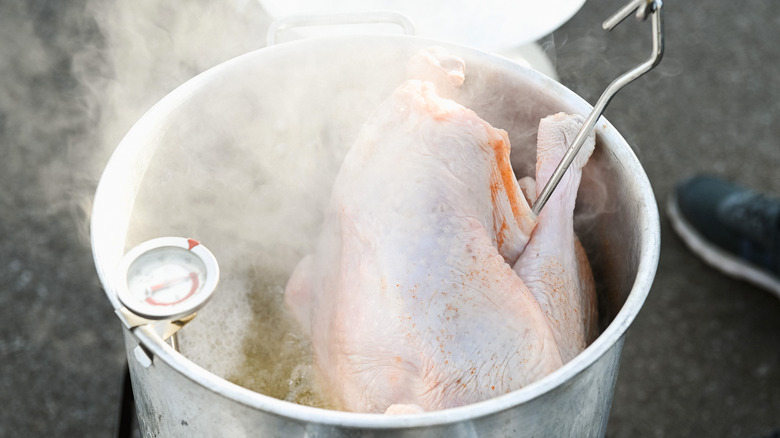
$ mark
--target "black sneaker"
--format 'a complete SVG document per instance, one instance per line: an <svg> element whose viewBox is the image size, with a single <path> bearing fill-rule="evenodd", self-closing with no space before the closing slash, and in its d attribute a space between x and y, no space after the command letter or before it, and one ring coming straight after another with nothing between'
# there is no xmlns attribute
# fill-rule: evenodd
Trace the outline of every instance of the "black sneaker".
<svg viewBox="0 0 780 438"><path fill-rule="evenodd" d="M668 213L672 226L692 251L704 259L707 263L731 276L748 281L759 287L770 290L780 298L780 198L774 198L757 193L714 177L696 176L679 184L668 201Z"/></svg>

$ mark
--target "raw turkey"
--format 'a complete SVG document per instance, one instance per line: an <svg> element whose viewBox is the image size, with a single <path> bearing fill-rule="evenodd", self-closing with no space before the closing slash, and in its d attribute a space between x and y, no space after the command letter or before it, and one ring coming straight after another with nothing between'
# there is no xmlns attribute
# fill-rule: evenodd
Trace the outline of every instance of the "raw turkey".
<svg viewBox="0 0 780 438"><path fill-rule="evenodd" d="M510 143L506 132L491 126L470 110L447 98L464 80L464 62L437 48L423 51L410 61L409 78L370 117L347 155L337 177L322 232L313 253L305 257L294 270L285 290L286 304L311 340L320 390L333 406L350 411L401 414L443 409L473 403L516 390L552 372L583 349L595 337L595 295L588 262L573 232L572 214L581 169L594 146L591 139L539 218L534 217L509 162ZM565 138L573 138L580 121L563 114L541 121L537 178L542 184L566 147ZM523 180L524 187L533 187L532 180Z"/></svg>
<svg viewBox="0 0 780 438"><path fill-rule="evenodd" d="M598 330L598 319L595 286L590 266L584 249L574 233L573 217L577 190L579 186L582 170L594 148L594 139L590 136L541 212L531 239L515 264L514 269L542 307L555 336L563 362L568 362L596 338ZM536 180L533 185L538 191L529 193L529 201L533 201L547 182L576 135L583 120L581 117L556 114L543 119L539 125L537 147Z"/></svg>

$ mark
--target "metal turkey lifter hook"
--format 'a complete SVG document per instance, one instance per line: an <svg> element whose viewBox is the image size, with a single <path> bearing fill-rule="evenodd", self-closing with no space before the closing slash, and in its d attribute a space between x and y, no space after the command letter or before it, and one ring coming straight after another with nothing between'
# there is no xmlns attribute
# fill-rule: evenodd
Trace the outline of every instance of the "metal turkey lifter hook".
<svg viewBox="0 0 780 438"><path fill-rule="evenodd" d="M598 119L603 113L607 105L619 90L655 67L661 60L664 48L663 41L662 10L662 0L633 0L605 21L602 26L605 30L610 31L634 12L638 20L645 20L650 14L653 37L653 48L651 56L648 60L615 79L606 89L596 103L592 111L585 120L574 140L538 197L531 209L537 216L549 199L578 152L593 129Z"/></svg>

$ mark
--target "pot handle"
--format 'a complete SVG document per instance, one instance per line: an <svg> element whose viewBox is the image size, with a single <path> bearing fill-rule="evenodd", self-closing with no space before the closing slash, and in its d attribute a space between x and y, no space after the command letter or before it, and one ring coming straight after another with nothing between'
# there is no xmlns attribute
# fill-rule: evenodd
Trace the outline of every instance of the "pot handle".
<svg viewBox="0 0 780 438"><path fill-rule="evenodd" d="M283 32L298 27L328 26L341 25L364 24L380 24L384 23L397 25L402 28L405 35L413 35L416 33L413 23L404 15L396 12L388 11L378 11L374 12L365 12L330 14L331 13L298 15L282 18L274 21L269 27L267 34L267 46L278 44L278 36Z"/></svg>

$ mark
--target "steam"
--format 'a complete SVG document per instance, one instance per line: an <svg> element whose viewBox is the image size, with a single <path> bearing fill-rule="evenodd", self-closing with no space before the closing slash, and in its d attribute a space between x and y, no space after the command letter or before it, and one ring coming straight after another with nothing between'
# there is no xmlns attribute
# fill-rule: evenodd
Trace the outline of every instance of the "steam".
<svg viewBox="0 0 780 438"><path fill-rule="evenodd" d="M58 45L70 59L69 79L75 83L74 92L53 107L61 120L64 113L66 122L82 127L63 144L65 161L52 162L47 168L42 186L52 209L65 209L75 216L85 243L88 238L88 218L95 187L105 163L121 139L136 120L157 101L181 83L211 66L237 55L263 46L267 19L254 1L210 2L198 0L179 3L158 2L147 0L128 2L107 2L87 0L81 6L58 9L57 2L36 3L53 10L40 10L38 14L68 14L60 18L67 30ZM43 61L58 58L42 53L38 58ZM33 43L31 50L38 50Z"/></svg>
<svg viewBox="0 0 780 438"><path fill-rule="evenodd" d="M105 2L97 0L83 0L71 3L10 1L2 3L0 10L8 18L0 32L3 41L0 68L9 86L0 88L0 129L11 144L3 146L2 168L8 178L20 180L21 192L0 191L0 208L15 208L27 204L36 211L24 211L19 217L70 217L85 248L89 246L89 222L95 188L108 159L131 126L154 104L179 85L212 66L265 45L265 34L269 21L255 0L164 2L145 0L122 2ZM175 230L158 224L167 218L139 217L136 233L141 238L175 234ZM204 201L202 193L188 194L193 205ZM249 304L238 302L237 307L249 310ZM240 352L242 346L233 344L232 348ZM15 143L28 145L22 148L15 147ZM152 185L161 181L152 177ZM24 242L33 246L42 242Z"/></svg>
<svg viewBox="0 0 780 438"><path fill-rule="evenodd" d="M68 73L70 56L80 45L94 38L94 29L81 24L76 8L60 8L57 2L3 2L0 12L7 17L0 33L3 43L0 49L0 73L5 78L4 87L0 87L0 128L9 144L3 145L2 165L6 177L20 181L21 192L4 191L0 198L0 208L18 208L18 204L30 208L42 208L42 211L24 211L38 217L56 214L76 214L68 200L71 195L63 187L72 187L71 178L65 169L70 164L78 162L81 153L75 146L79 133L83 132L92 121L91 114L73 109L80 106L82 88ZM24 203L14 202L13 196L20 196Z"/></svg>
<svg viewBox="0 0 780 438"><path fill-rule="evenodd" d="M277 70L277 65L259 66L261 77L239 73L198 93L176 110L163 137L144 140L157 143L154 157L143 179L133 211L127 247L158 236L173 235L197 238L217 255L222 271L217 294L181 335L181 350L194 362L216 374L282 399L290 394L298 401L316 405L306 387L287 387L288 380L307 375L305 342L285 322L281 311L281 291L290 270L313 241L338 165L362 120L346 109L367 114L375 102L360 95L360 87L350 87L368 66L354 65L355 78L342 77L333 88L318 94L319 84L311 84L313 70L334 77L333 66L309 63L302 57L300 71ZM78 104L82 112L89 115L94 128L85 139L95 146L87 153L80 153L80 169L87 169L84 185L90 188L79 194L68 194L70 204L79 204L82 218L86 218L94 188L107 159L128 131L149 108L187 80L213 66L263 46L268 20L255 2L216 2L198 1L172 5L149 0L111 5L94 0L85 6L99 37L75 52L72 70L84 93ZM59 177L50 180L55 191Z"/></svg>
<svg viewBox="0 0 780 438"><path fill-rule="evenodd" d="M200 0L177 3L156 2L152 0L112 3L90 0L86 6L102 35L102 44L86 48L75 56L73 68L74 76L92 92L86 104L97 106L101 116L97 131L100 140L111 151L133 123L152 105L183 82L212 66L231 58L263 46L268 21L255 2L238 0L223 2L212 2Z"/></svg>

